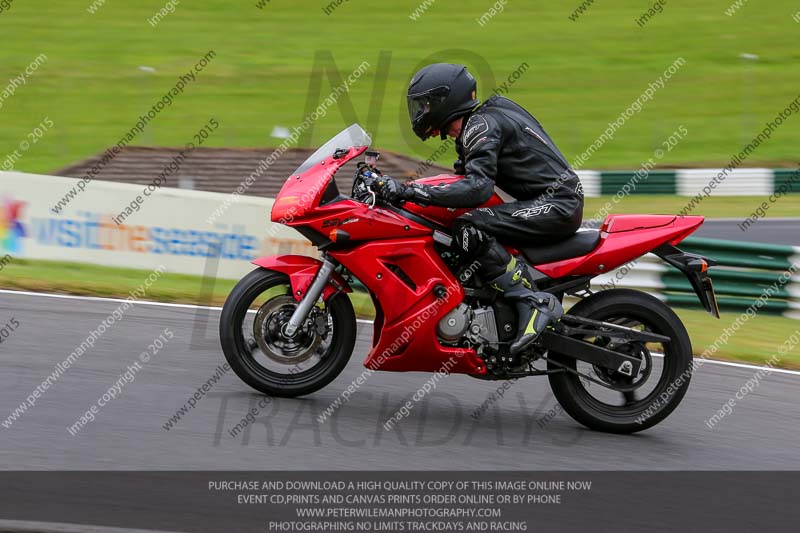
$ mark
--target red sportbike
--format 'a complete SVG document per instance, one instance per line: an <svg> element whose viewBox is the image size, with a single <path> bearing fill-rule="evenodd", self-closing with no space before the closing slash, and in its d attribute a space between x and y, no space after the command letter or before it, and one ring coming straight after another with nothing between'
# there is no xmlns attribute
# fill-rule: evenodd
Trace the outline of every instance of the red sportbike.
<svg viewBox="0 0 800 533"><path fill-rule="evenodd" d="M512 357L508 347L517 337L516 307L475 275L475 265L451 248L450 226L465 209L386 204L380 200L381 177L368 134L355 124L325 144L288 178L273 205L271 221L292 227L318 247L320 258L293 255L264 257L253 262L259 267L240 281L225 301L220 324L221 343L227 360L241 380L267 395L291 397L312 393L329 384L345 367L354 349L357 323L350 297L353 277L363 285L375 306L372 346L363 365L375 370L459 373L488 381L547 375L556 399L573 418L593 429L627 434L654 426L675 409L686 392L692 372L692 350L689 336L677 315L664 302L646 293L622 288L592 292L590 280L651 252L685 274L708 313L719 316L712 283L706 272L711 260L681 251L675 246L704 222L701 216L647 215L609 215L598 231L580 231L560 242L529 247L506 243L512 254L524 257L539 290L578 300L555 326L547 330L525 351ZM351 196L341 195L332 176L342 165L367 151L366 161L358 164ZM459 176L441 175L419 181L434 184L455 181ZM502 203L496 194L485 206Z"/></svg>

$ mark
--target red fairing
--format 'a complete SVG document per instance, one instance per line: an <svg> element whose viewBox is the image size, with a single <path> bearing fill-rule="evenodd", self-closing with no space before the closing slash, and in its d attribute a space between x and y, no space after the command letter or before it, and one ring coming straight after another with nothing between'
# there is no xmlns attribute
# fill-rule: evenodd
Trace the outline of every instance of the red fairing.
<svg viewBox="0 0 800 533"><path fill-rule="evenodd" d="M554 278L575 275L597 275L610 271L635 259L649 252L660 245L668 242L675 244L693 232L702 224L704 217L700 216L650 215L609 215L601 228L601 240L598 246L587 255L547 264L535 265L538 270Z"/></svg>
<svg viewBox="0 0 800 533"><path fill-rule="evenodd" d="M313 281L322 263L318 260L311 257L296 255L262 257L251 262L256 265L268 269L284 273L289 276L293 295L296 300L300 301ZM327 300L331 296L341 290L348 293L352 291L351 287L339 274L334 272L329 283L323 290L323 300Z"/></svg>
<svg viewBox="0 0 800 533"><path fill-rule="evenodd" d="M438 342L436 331L438 321L463 301L463 288L434 250L432 237L422 237L369 242L347 251L331 251L330 255L352 272L372 292L382 327L379 331L377 322L373 346L363 365L377 370L434 372L444 370L452 373L485 374L482 361L472 349L445 347ZM443 298L437 298L434 293L437 287L443 287L446 292Z"/></svg>
<svg viewBox="0 0 800 533"><path fill-rule="evenodd" d="M455 218L476 208L451 208L431 206L423 207L416 204L408 203L403 208L446 227L452 226ZM462 176L443 174L435 176L416 180L414 183L430 185L435 185L448 184L456 181L462 178ZM477 207L489 207L503 203L503 201L495 192L490 199L484 204Z"/></svg>
<svg viewBox="0 0 800 533"><path fill-rule="evenodd" d="M432 230L428 227L412 221L390 210L380 207L370 208L365 204L352 200L345 200L316 208L314 212L301 219L286 224L291 226L302 225L313 229L322 235L333 240L339 239L337 232L346 232L350 241L361 241L377 239L404 237L414 237L432 234Z"/></svg>
<svg viewBox="0 0 800 533"><path fill-rule="evenodd" d="M271 221L283 224L290 224L296 219L304 216L319 206L323 194L339 168L350 160L366 151L367 146L351 147L345 155L337 159L330 157L300 174L291 175L284 184L275 200L271 213Z"/></svg>

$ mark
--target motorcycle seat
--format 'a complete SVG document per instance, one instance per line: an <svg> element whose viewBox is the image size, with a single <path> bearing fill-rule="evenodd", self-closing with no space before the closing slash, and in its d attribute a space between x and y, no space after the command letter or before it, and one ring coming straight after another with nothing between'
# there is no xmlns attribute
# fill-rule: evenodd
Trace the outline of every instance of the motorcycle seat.
<svg viewBox="0 0 800 533"><path fill-rule="evenodd" d="M580 231L572 235L561 241L552 243L532 246L525 246L520 248L524 256L532 265L548 263L572 258L585 255L594 250L599 243L600 239L600 232L596 230L590 230L586 231Z"/></svg>

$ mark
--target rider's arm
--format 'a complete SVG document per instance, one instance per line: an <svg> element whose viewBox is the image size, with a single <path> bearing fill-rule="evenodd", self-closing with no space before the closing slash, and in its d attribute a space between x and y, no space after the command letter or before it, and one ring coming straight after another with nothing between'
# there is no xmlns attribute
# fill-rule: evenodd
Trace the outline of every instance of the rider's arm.
<svg viewBox="0 0 800 533"><path fill-rule="evenodd" d="M450 184L433 186L423 186L417 194L427 196L426 201L432 205L448 207L475 207L481 205L490 199L494 191L498 155L502 144L502 137L500 128L493 118L482 114L472 116L464 127L464 133L462 137L463 157L465 161L465 177Z"/></svg>

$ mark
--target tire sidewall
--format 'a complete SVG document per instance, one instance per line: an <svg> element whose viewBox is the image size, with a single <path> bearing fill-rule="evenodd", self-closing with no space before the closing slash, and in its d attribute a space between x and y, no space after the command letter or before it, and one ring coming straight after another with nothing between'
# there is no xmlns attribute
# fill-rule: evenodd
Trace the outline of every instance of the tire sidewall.
<svg viewBox="0 0 800 533"><path fill-rule="evenodd" d="M220 336L221 346L226 359L238 377L253 388L265 394L281 397L294 397L312 393L326 386L340 374L347 364L353 351L357 326L354 312L351 302L345 293L336 293L325 302L334 322L332 342L324 361L318 364L325 365L323 370L309 379L300 380L296 377L291 375L281 378L266 376L254 370L244 351L245 338L241 325L250 303L256 297L271 287L289 283L288 275L260 267L245 276L234 288L229 295L223 307L220 319Z"/></svg>
<svg viewBox="0 0 800 533"><path fill-rule="evenodd" d="M691 342L684 326L673 310L652 295L629 289L613 289L595 294L579 302L569 310L569 314L600 320L613 316L623 315L646 320L662 334L670 336L672 340L664 348L670 352L664 361L664 370L667 374L666 379L660 379L657 387L647 395L652 400L629 415L614 414L599 408L573 374L565 372L550 374L549 379L554 394L566 412L580 423L597 430L618 433L631 433L650 428L665 419L678 405L688 389L693 366ZM552 354L554 360L574 367L575 359L561 354ZM560 368L556 365L551 365L551 369Z"/></svg>

